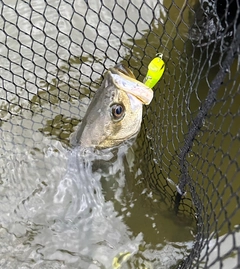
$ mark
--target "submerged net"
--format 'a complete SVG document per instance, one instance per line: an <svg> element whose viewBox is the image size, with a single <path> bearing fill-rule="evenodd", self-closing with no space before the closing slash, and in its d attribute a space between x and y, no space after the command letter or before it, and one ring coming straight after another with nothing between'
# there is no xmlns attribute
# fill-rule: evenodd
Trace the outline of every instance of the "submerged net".
<svg viewBox="0 0 240 269"><path fill-rule="evenodd" d="M138 140L141 145L137 150L142 157L141 168L143 172L145 186L153 191L157 198L178 216L191 215L196 223L196 229L192 248L174 268L240 268L240 235L239 231L240 217L240 187L238 179L240 175L239 128L240 124L239 109L240 99L239 90L240 76L238 56L240 44L240 6L238 0L198 1L171 0L167 1L67 1L63 0L45 1L24 1L15 0L0 2L0 63L0 75L1 79L0 92L0 180L3 187L9 171L15 167L7 169L8 157L18 153L16 149L39 149L39 144L47 137L51 141L61 141L64 145L69 145L69 137L78 123L83 117L90 100L101 83L105 70L119 62L123 62L132 69L137 79L142 81L147 71L148 62L159 52L163 53L166 69L163 77L154 90L154 98L150 106L145 109L141 132ZM5 198L3 191L1 195L4 204Z"/></svg>

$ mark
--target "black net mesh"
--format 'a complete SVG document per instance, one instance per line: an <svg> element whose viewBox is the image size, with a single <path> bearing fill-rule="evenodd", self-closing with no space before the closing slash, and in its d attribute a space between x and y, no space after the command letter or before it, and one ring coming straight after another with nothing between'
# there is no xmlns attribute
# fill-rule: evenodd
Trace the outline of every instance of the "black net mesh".
<svg viewBox="0 0 240 269"><path fill-rule="evenodd" d="M64 261L64 256L45 259L45 264L41 264L44 255L34 256L30 241L34 236L34 227L30 225L33 210L28 201L33 197L35 206L41 203L40 195L49 183L44 183L52 172L53 163L46 163L46 156L53 156L42 145L54 144L59 141L68 148L70 135L81 120L94 93L101 83L106 70L117 63L122 62L132 69L138 80L142 81L147 71L148 64L157 53L162 53L167 67L162 78L154 89L154 100L144 111L142 128L134 149L140 161L134 164L142 170L141 183L135 178L132 184L138 188L146 189L158 202L152 205L161 216L163 206L177 226L187 227L191 223L193 238L181 257L176 259L175 263L159 267L153 263L157 260L163 261L176 254L171 249L161 256L152 249L153 268L240 268L240 236L239 232L240 216L240 191L239 178L240 174L239 129L240 124L239 109L240 100L239 89L239 39L240 5L238 0L198 1L183 0L143 1L138 0L94 1L56 0L46 1L2 0L0 4L0 78L0 157L1 235L0 268L106 268L102 267L81 267ZM128 264L128 268L151 268L140 264L144 258L140 255L134 265ZM11 220L11 214L28 214L28 220L22 218ZM26 186L20 185L28 176L37 179ZM24 241L22 234L27 235L29 241ZM29 162L34 163L33 169L29 168ZM52 260L63 263L52 264ZM35 250L38 254L39 242ZM32 154L25 155L26 150Z"/></svg>

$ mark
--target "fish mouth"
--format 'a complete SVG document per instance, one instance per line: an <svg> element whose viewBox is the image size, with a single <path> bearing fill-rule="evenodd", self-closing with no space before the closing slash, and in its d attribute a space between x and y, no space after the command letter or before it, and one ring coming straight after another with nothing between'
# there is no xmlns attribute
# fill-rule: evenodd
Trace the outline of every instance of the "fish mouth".
<svg viewBox="0 0 240 269"><path fill-rule="evenodd" d="M115 86L120 89L131 95L135 96L138 100L140 100L142 104L149 105L153 98L153 93L152 89L148 87L144 84L137 80L132 77L128 76L114 68L110 68L108 72L110 75Z"/></svg>

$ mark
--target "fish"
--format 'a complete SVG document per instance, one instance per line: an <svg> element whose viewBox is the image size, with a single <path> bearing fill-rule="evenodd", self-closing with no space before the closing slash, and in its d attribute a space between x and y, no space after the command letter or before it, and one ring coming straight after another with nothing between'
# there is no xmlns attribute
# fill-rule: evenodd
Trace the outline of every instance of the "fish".
<svg viewBox="0 0 240 269"><path fill-rule="evenodd" d="M116 66L112 67L106 72L105 77L100 87L96 92L91 102L81 123L72 137L71 142L72 145L79 145L84 148L92 148L101 149L117 147L118 146L126 141L130 141L136 137L140 129L142 120L143 105L149 105L153 97L153 93L152 89L136 79L132 71L122 64L117 64Z"/></svg>

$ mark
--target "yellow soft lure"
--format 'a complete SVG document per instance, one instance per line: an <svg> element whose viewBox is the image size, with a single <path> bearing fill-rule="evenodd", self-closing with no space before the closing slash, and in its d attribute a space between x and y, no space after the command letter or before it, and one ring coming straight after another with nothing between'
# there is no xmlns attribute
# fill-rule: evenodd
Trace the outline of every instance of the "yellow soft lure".
<svg viewBox="0 0 240 269"><path fill-rule="evenodd" d="M161 78L164 72L165 68L165 64L162 58L163 56L164 55L160 53L156 55L158 57L156 57L149 63L148 67L148 71L143 83L150 88L153 88L156 84Z"/></svg>

